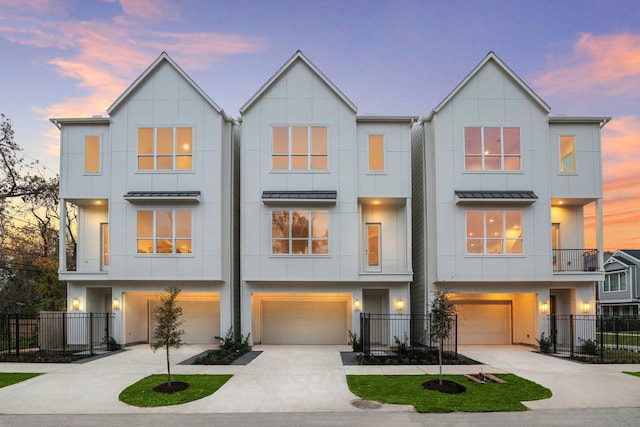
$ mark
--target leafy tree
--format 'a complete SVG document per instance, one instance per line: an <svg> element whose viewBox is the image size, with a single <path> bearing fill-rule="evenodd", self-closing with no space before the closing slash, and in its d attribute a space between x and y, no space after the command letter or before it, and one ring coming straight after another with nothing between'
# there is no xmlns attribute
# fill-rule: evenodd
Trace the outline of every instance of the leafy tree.
<svg viewBox="0 0 640 427"><path fill-rule="evenodd" d="M159 296L159 303L153 308L152 313L157 323L153 336L153 340L150 345L154 352L160 348L166 349L167 377L167 385L171 387L170 355L170 348L179 348L182 344L181 336L184 334L184 330L180 329L184 321L180 319L182 315L182 307L178 306L176 300L181 290L177 287L171 286L166 289L167 293Z"/></svg>
<svg viewBox="0 0 640 427"><path fill-rule="evenodd" d="M455 316L455 307L453 303L449 298L450 294L443 290L438 290L434 292L435 297L432 302L430 314L431 318L431 324L430 335L432 340L438 342L439 370L439 382L442 386L442 356L444 340L448 337L454 324Z"/></svg>

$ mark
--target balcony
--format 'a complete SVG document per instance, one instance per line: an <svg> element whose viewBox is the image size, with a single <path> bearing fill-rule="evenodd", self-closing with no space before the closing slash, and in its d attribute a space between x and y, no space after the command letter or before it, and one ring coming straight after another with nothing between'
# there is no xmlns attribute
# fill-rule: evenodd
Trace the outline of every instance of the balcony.
<svg viewBox="0 0 640 427"><path fill-rule="evenodd" d="M598 258L598 249L553 249L553 272L596 272L600 270Z"/></svg>

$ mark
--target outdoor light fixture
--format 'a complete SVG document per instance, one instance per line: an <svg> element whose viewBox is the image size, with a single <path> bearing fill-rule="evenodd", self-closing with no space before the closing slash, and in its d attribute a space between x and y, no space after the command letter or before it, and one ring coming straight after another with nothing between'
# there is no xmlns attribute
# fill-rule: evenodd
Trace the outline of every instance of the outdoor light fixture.
<svg viewBox="0 0 640 427"><path fill-rule="evenodd" d="M549 311L549 304L546 302L544 302L540 304L540 312L544 314L547 314Z"/></svg>
<svg viewBox="0 0 640 427"><path fill-rule="evenodd" d="M80 299L78 298L73 298L71 302L72 307L74 310L78 310L80 307Z"/></svg>
<svg viewBox="0 0 640 427"><path fill-rule="evenodd" d="M120 309L120 302L119 298L114 298L113 297L112 304L113 309L118 310Z"/></svg>
<svg viewBox="0 0 640 427"><path fill-rule="evenodd" d="M355 299L354 302L354 310L359 311L361 310L361 303L359 299Z"/></svg>
<svg viewBox="0 0 640 427"><path fill-rule="evenodd" d="M403 311L405 307L405 303L404 299L396 299L394 304L397 311Z"/></svg>
<svg viewBox="0 0 640 427"><path fill-rule="evenodd" d="M582 306L582 310L584 313L588 313L590 311L591 307L589 302L583 302Z"/></svg>

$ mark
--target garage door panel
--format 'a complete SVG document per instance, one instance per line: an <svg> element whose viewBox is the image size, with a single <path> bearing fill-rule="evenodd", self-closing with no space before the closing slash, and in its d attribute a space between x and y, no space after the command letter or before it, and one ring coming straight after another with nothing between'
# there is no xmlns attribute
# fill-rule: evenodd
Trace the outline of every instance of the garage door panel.
<svg viewBox="0 0 640 427"><path fill-rule="evenodd" d="M456 304L456 312L458 316L458 344L485 344L490 345L511 344L511 306L509 302L498 302L494 303L478 303Z"/></svg>
<svg viewBox="0 0 640 427"><path fill-rule="evenodd" d="M200 344L217 342L214 336L220 336L220 305L219 301L202 301L178 300L177 303L183 310L183 314L181 318L183 322L181 329L185 330L180 340L185 344ZM149 338L152 339L157 323L152 315L153 307L157 305L157 301L150 301Z"/></svg>
<svg viewBox="0 0 640 427"><path fill-rule="evenodd" d="M347 344L347 306L345 301L262 301L262 344Z"/></svg>

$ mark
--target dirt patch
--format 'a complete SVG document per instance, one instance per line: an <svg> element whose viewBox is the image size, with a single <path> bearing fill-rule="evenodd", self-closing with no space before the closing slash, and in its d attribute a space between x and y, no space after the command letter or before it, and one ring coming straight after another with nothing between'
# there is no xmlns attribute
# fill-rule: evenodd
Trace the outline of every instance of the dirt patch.
<svg viewBox="0 0 640 427"><path fill-rule="evenodd" d="M463 386L455 382L449 380L443 379L441 383L439 379L433 379L422 384L424 389L438 391L442 393L453 394L457 394L462 393L466 391L466 387Z"/></svg>
<svg viewBox="0 0 640 427"><path fill-rule="evenodd" d="M152 389L157 392L170 394L184 390L188 388L190 384L183 382L172 382L171 385L164 383L157 386Z"/></svg>
<svg viewBox="0 0 640 427"><path fill-rule="evenodd" d="M375 401L358 399L355 399L351 401L351 405L359 409L372 410L378 409L382 407L381 403Z"/></svg>

